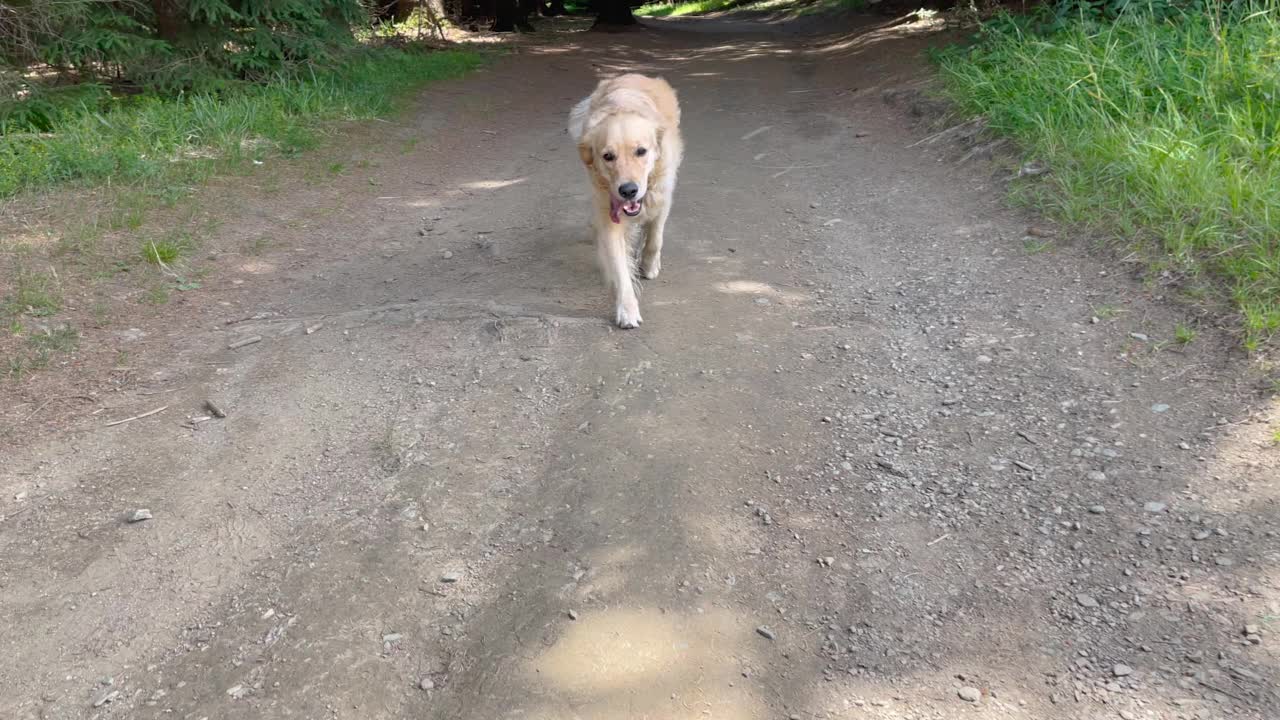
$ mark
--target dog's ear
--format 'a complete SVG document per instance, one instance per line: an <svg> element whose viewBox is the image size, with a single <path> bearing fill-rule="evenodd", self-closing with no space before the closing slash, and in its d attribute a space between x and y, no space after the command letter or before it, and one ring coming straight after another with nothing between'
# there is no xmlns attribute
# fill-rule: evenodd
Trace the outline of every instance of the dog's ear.
<svg viewBox="0 0 1280 720"><path fill-rule="evenodd" d="M593 160L593 150L591 144L586 142L580 142L577 147L580 158L584 165L591 167Z"/></svg>

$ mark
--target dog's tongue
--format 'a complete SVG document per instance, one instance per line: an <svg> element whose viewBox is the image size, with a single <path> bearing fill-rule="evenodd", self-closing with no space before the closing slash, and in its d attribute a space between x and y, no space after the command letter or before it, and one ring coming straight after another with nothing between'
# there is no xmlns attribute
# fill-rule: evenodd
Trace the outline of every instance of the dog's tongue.
<svg viewBox="0 0 1280 720"><path fill-rule="evenodd" d="M622 203L615 198L611 198L610 217L613 223L620 224L620 219L619 214Z"/></svg>

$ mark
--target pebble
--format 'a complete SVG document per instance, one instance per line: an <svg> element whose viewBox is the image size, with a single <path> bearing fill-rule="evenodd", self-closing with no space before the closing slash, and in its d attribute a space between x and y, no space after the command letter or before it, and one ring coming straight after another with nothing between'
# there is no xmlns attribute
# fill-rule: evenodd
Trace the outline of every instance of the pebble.
<svg viewBox="0 0 1280 720"><path fill-rule="evenodd" d="M454 256L453 255L452 251L448 250L444 250L442 254L442 256L445 260L450 259Z"/></svg>
<svg viewBox="0 0 1280 720"><path fill-rule="evenodd" d="M434 690L435 686L434 681L428 677L423 677L418 684L419 689L426 691Z"/></svg>
<svg viewBox="0 0 1280 720"><path fill-rule="evenodd" d="M1078 594L1076 597L1076 602L1081 606L1087 608L1095 608L1099 606L1098 601L1090 595L1086 594Z"/></svg>
<svg viewBox="0 0 1280 720"><path fill-rule="evenodd" d="M1243 628L1243 634L1247 636L1254 635L1261 635L1261 629L1259 625L1253 624L1246 624Z"/></svg>
<svg viewBox="0 0 1280 720"><path fill-rule="evenodd" d="M1120 710L1119 713L1119 717L1123 720L1136 720L1137 716L1133 712L1126 710Z"/></svg>
<svg viewBox="0 0 1280 720"><path fill-rule="evenodd" d="M574 610L571 609L567 611L567 615L570 620L574 620L576 621L579 617L578 613Z"/></svg>
<svg viewBox="0 0 1280 720"><path fill-rule="evenodd" d="M1202 541L1208 539L1213 534L1207 530L1202 530L1197 532L1192 536L1195 541Z"/></svg>
<svg viewBox="0 0 1280 720"><path fill-rule="evenodd" d="M1132 668L1124 664L1115 664L1112 669L1112 674L1117 677L1125 677L1130 675L1134 672Z"/></svg>
<svg viewBox="0 0 1280 720"><path fill-rule="evenodd" d="M1088 511L1092 514L1104 514L1106 511L1105 506L1101 505L1093 505L1088 508Z"/></svg>
<svg viewBox="0 0 1280 720"><path fill-rule="evenodd" d="M1142 342L1148 342L1150 337L1145 334L1141 333L1134 332L1129 334L1131 338L1138 340Z"/></svg>
<svg viewBox="0 0 1280 720"><path fill-rule="evenodd" d="M1145 502L1144 508L1145 512L1152 513L1159 513L1164 512L1167 508L1167 504L1159 501Z"/></svg>
<svg viewBox="0 0 1280 720"><path fill-rule="evenodd" d="M143 508L139 508L130 513L127 518L127 522L132 523L136 523L152 519L153 517L152 513L149 509Z"/></svg>
<svg viewBox="0 0 1280 720"><path fill-rule="evenodd" d="M1234 565L1236 561L1227 557L1222 556L1215 558L1215 564L1222 567L1229 567Z"/></svg>
<svg viewBox="0 0 1280 720"><path fill-rule="evenodd" d="M449 571L440 576L440 581L444 583L457 583L461 578L461 572Z"/></svg>
<svg viewBox="0 0 1280 720"><path fill-rule="evenodd" d="M993 360L990 356L984 355L980 355L976 357L976 362L983 364L991 363Z"/></svg>
<svg viewBox="0 0 1280 720"><path fill-rule="evenodd" d="M121 691L108 688L100 692L92 701L92 707L97 708L101 707L112 702L119 697Z"/></svg>
<svg viewBox="0 0 1280 720"><path fill-rule="evenodd" d="M1106 480L1106 476L1104 472L1100 471L1090 471L1085 477L1090 481L1097 482L1101 482Z"/></svg>
<svg viewBox="0 0 1280 720"><path fill-rule="evenodd" d="M980 690L976 688L967 686L959 689L958 696L963 700L970 703L976 703L980 701L982 695Z"/></svg>
<svg viewBox="0 0 1280 720"><path fill-rule="evenodd" d="M775 640L776 636L775 632L766 626L763 625L756 628L756 632L761 636L769 640Z"/></svg>
<svg viewBox="0 0 1280 720"><path fill-rule="evenodd" d="M1151 406L1151 411L1154 413L1163 413L1169 410L1170 406L1168 404L1158 403Z"/></svg>

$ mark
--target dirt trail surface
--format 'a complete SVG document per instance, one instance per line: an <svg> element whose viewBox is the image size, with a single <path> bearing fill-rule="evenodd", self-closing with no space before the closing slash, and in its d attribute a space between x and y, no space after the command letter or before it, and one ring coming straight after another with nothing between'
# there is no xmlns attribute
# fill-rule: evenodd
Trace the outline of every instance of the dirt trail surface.
<svg viewBox="0 0 1280 720"><path fill-rule="evenodd" d="M258 255L226 253L196 298L121 339L138 378L55 436L11 443L0 476L0 718L521 718L531 720L846 718L1280 718L1278 478L1267 422L1275 411L1212 332L1179 350L1166 343L1183 312L1061 236L1043 253L1025 240L1029 220L1005 208L994 170L914 126L909 107L884 101L921 77L927 32L878 24L835 35L789 34L786 28L701 21L615 36L574 35L567 45L528 48L467 79L430 88L414 111L339 150L361 172L318 183L299 176L270 197L243 179L205 191L223 248L270 234L273 248ZM564 129L567 110L606 71L662 72L681 91L688 147L659 280L643 283L641 330L613 330L586 225L586 181ZM193 426L210 398L226 413Z"/></svg>

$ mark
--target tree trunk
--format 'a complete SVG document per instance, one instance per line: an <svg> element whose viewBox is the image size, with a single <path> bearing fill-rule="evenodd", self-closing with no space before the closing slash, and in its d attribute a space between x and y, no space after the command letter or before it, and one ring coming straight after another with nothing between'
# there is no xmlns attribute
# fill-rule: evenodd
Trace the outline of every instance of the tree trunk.
<svg viewBox="0 0 1280 720"><path fill-rule="evenodd" d="M540 0L518 0L518 6L519 10L516 22L519 29L526 32L533 32L535 29L531 22L531 17L539 11L539 6Z"/></svg>
<svg viewBox="0 0 1280 720"><path fill-rule="evenodd" d="M497 0L495 8L495 16L494 21L491 27L491 31L496 32L515 32L517 28L517 22L520 11L519 4L519 0Z"/></svg>
<svg viewBox="0 0 1280 720"><path fill-rule="evenodd" d="M593 27L598 28L614 26L623 26L636 25L637 21L633 14L629 0L598 0L599 13Z"/></svg>
<svg viewBox="0 0 1280 720"><path fill-rule="evenodd" d="M177 41L185 28L185 21L175 0L152 0L152 9L155 17L157 36L162 40L171 44Z"/></svg>

